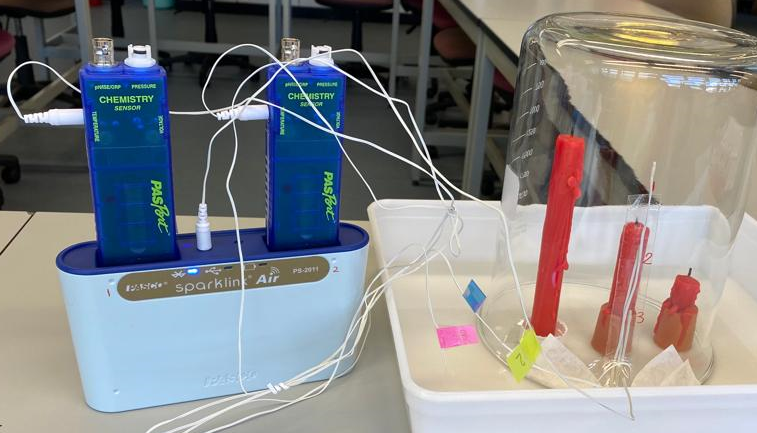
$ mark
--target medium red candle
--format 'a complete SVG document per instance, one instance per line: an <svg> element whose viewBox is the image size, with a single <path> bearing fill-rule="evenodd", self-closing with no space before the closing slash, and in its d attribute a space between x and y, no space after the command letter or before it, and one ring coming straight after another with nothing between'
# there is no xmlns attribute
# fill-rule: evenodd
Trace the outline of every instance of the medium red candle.
<svg viewBox="0 0 757 433"><path fill-rule="evenodd" d="M670 297L663 302L654 330L654 341L662 349L672 345L680 352L688 351L692 346L698 311L698 307L694 304L700 291L700 282L690 275L691 268L688 275L677 275L671 288Z"/></svg>
<svg viewBox="0 0 757 433"><path fill-rule="evenodd" d="M544 336L554 333L557 321L563 273L568 267L567 257L574 206L581 193L580 187L582 176L585 144L583 138L562 134L557 137L548 193L545 220L543 228L531 323L537 335Z"/></svg>
<svg viewBox="0 0 757 433"><path fill-rule="evenodd" d="M621 235L610 294L608 303L602 304L591 343L595 350L601 353L605 353L616 349L626 298L631 287L633 274L637 258L643 262L649 237L649 229L639 222L632 222L625 224ZM635 314L635 307L641 275L641 265L633 283L634 293L629 307L631 315ZM641 245L641 255L638 254Z"/></svg>

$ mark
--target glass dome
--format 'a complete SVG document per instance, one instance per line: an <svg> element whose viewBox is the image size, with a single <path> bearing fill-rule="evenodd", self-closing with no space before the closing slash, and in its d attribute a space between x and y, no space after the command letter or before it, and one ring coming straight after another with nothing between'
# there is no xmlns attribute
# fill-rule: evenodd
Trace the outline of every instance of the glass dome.
<svg viewBox="0 0 757 433"><path fill-rule="evenodd" d="M501 205L507 217L512 254L532 327L539 336L557 335L563 345L597 373L604 385L625 385L649 360L671 345L689 363L698 380L705 381L713 367L711 324L728 275L730 253L744 213L749 173L757 137L757 39L739 32L699 22L591 13L551 15L535 23L525 34L522 45ZM501 338L516 343L525 325L503 232L493 281L498 291L482 312ZM625 365L622 380L601 376L610 363ZM488 345L502 360L506 355L483 333Z"/></svg>

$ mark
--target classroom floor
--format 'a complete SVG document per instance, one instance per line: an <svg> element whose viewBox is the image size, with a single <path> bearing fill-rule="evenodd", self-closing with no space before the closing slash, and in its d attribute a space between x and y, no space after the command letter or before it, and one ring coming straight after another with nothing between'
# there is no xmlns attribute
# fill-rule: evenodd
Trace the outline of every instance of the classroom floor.
<svg viewBox="0 0 757 433"><path fill-rule="evenodd" d="M92 208L82 128L21 127L21 128L0 146L0 154L16 154L21 160L23 174L20 183L12 185L0 184L5 196L4 210L24 210L90 212ZM205 165L208 141L220 124L209 117L172 116L171 122L176 208L177 214L196 214L201 195L202 176ZM355 85L348 88L345 133L373 141L398 154L409 157L412 144L384 101ZM240 216L264 216L264 167L265 125L261 121L239 124L239 154L231 185ZM345 147L379 198L434 198L436 193L429 181L413 187L410 178L410 170L405 164L359 144L350 143ZM215 144L208 187L208 203L211 214L231 216L231 208L225 192L225 183L233 148L232 133L226 130ZM294 18L292 32L301 38L305 47L311 44L329 44L335 47L349 47L350 23L345 21ZM230 43L249 42L267 45L267 18L262 16L217 14L219 40ZM178 64L169 75L169 97L172 110L201 110L197 66L189 67ZM193 12L158 11L159 37L201 41L203 37L202 14ZM354 171L345 164L342 182L342 219L366 219L366 208L372 199ZM208 94L210 105L216 107L227 106L240 80L247 74L235 67L223 67L218 70ZM139 3L132 0L124 8L126 35L137 43L146 42L146 12ZM366 23L364 29L364 50L389 52L390 24ZM452 179L460 179L463 160L463 149L441 148L437 165ZM108 35L110 26L108 4L92 9L93 35ZM400 46L402 56L417 54L418 30L406 36L403 25ZM414 95L414 80L404 79L399 84L399 97L410 101ZM13 60L9 58L3 62L4 79Z"/></svg>

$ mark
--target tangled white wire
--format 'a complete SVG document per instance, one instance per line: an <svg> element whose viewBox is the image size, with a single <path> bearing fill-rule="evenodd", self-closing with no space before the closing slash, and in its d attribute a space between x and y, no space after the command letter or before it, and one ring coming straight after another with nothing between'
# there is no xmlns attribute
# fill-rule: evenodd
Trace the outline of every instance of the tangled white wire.
<svg viewBox="0 0 757 433"><path fill-rule="evenodd" d="M429 263L439 257L444 261L458 290L463 292L446 252L454 256L460 253L459 235L464 223L454 207L454 192L483 205L497 213L505 233L505 244L509 265L525 323L531 327L512 253L507 218L500 207L480 200L457 187L434 166L425 142L408 103L390 96L384 88L373 69L361 53L350 49L336 50L332 53L347 52L357 55L369 71L379 90L366 84L336 66L332 67L369 91L385 99L420 155L425 166L421 166L370 141L336 132L313 103L296 78L285 65L263 48L253 44L241 44L228 50L219 57L210 72L203 88L203 104L206 110L198 112L171 112L172 114L205 115L230 110L234 113L224 125L220 127L210 140L203 186L202 203L204 204L213 143L221 132L231 125L234 132L234 153L226 179L226 190L234 216L242 285L237 334L238 348L238 380L242 393L206 404L153 426L146 433L151 433L162 427L221 404L232 403L197 420L165 431L163 433L192 432L225 413L254 402L276 402L276 407L248 415L229 423L210 429L206 433L217 432L254 418L268 414L314 397L325 391L336 376L347 372L357 363L365 343L365 338L370 330L370 311L383 294L386 287L397 279L428 267ZM350 165L356 172L378 206L392 210L411 207L445 209L439 225L425 245L409 244L385 264L368 285L359 307L352 319L342 344L331 355L315 366L285 381L268 385L266 389L250 393L244 388L242 373L242 337L244 310L244 257L241 247L239 223L230 183L236 161L238 146L238 136L235 123L243 109L255 101L276 108L320 130L333 135ZM368 182L349 156L340 139L367 145L411 166L432 178L441 206L419 205L387 207L379 201ZM255 48L269 56L274 62L257 69L241 82L235 93L230 106L219 109L210 109L205 102L204 94L216 66L226 54L242 47ZM282 70L288 74L322 124L316 123L292 111L257 97ZM574 378L565 377L545 354L550 370L568 386L605 409L624 417L633 419L633 410L628 392L630 417L606 405L573 384L583 382ZM329 378L298 397L290 400L268 398L305 382L310 378L325 371L330 371ZM250 96L237 104L236 100L246 82L266 68L274 65L279 66L270 79ZM441 249L437 247L444 225L448 222L452 224L449 242ZM420 249L419 253L404 265L397 266L393 263L411 249ZM513 350L503 343L481 316L476 313L476 319L509 351ZM395 104L404 105L413 129L408 125ZM345 370L339 370L344 360L352 360L352 364ZM23 117L11 96L11 103L19 117ZM75 90L74 86L53 70L56 75ZM298 60L293 62L307 61L318 56ZM379 279L383 279L382 283L374 287Z"/></svg>
<svg viewBox="0 0 757 433"><path fill-rule="evenodd" d="M286 67L286 66L271 56L277 64L279 68L268 81L251 96L244 101L243 104L248 104L253 101L271 106L297 118L302 121L318 129L331 134L335 137L346 158L366 186L373 199L377 199L370 186L362 174L350 158L349 154L343 146L339 138L366 144L394 157L418 168L433 179L438 193L440 197L440 200L444 200L443 190L450 198L450 204L444 207L450 208L450 213L455 215L455 221L463 222L454 209L454 198L449 191L451 189L465 196L481 203L493 209L499 213L506 232L507 246L511 269L515 278L517 292L519 293L521 307L523 310L525 320L528 324L528 317L517 277L517 272L515 269L510 250L508 229L506 223L505 216L499 208L481 201L475 197L468 194L458 188L439 172L433 164L424 141L420 132L410 113L410 118L418 137L413 134L396 108L395 102L405 106L408 112L411 113L409 105L404 101L390 97L381 84L372 68L361 54L352 50L337 50L333 53L342 52L352 52L359 56L366 66L373 77L380 90L376 90L362 82L356 78L335 66L332 67L363 87L387 100L399 121L405 129L423 160L428 165L429 170L418 166L398 155L394 154L367 140L361 139L344 134L336 132L310 100L307 94L303 89L297 79ZM287 73L303 95L303 99L307 101L309 105L323 124L321 125L285 108L256 97L259 93L271 83L273 78L283 69ZM574 385L572 381L586 385L589 383L573 378L568 378L561 374L551 361L545 356L550 367L553 373L559 377L570 387L576 390L587 398L593 401L602 407L628 419L629 417L604 404ZM431 247L427 246L422 252L409 266L415 263L419 260L423 259L422 266L427 267L429 262L435 258L440 257L445 260L458 289L462 292L462 288L455 279L451 264L444 253ZM477 318L489 332L499 340L499 338L481 316L477 314ZM405 275L421 268L418 266L409 271L407 267L402 268L394 277L400 274ZM245 79L237 90L236 96L241 88L257 71ZM334 367L331 378L324 384L327 387L336 372L338 367ZM458 240L459 231L453 229L451 236ZM266 411L265 413L278 410L289 405L289 404ZM236 119L234 118L221 128L226 128L229 124L233 125ZM248 419L265 414L261 412L243 419ZM307 393L300 398L312 398L312 393ZM437 241L436 233L440 232L438 229L432 237L431 241ZM388 270L388 265L378 273L381 275ZM375 294L377 292L368 290L366 296ZM499 342L509 351L512 350L500 340ZM629 400L629 408L631 412L630 418L633 419L632 408ZM291 402L292 405L302 400L298 398ZM337 365L344 359L341 355L337 361ZM298 61L307 61L314 57L304 59L298 59ZM250 401L254 401L257 399L251 394ZM361 306L369 305L365 299ZM349 332L345 341L345 344L351 336ZM232 106L237 106L235 98L232 103ZM189 431L199 424L193 424ZM237 407L241 403L237 403L232 407ZM319 389L318 394L326 388ZM200 424L204 423L204 419L199 421ZM445 217L440 225L444 224ZM452 237L449 245L452 246ZM214 416L219 413L209 415ZM251 46L249 43L244 45ZM452 255L457 255L456 254L459 250ZM379 294L383 293L383 289Z"/></svg>

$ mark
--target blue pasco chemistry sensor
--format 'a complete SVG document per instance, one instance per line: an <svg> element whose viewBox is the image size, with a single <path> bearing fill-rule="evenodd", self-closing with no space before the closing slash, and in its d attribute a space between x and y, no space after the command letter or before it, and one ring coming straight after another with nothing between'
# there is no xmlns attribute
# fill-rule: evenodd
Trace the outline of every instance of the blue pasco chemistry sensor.
<svg viewBox="0 0 757 433"><path fill-rule="evenodd" d="M340 145L333 135L315 128L287 113L271 107L267 133L266 175L267 179L267 231L266 238L269 249L278 251L327 246L338 244L341 167L341 152ZM324 52L324 56L305 62L288 66L288 70L296 77L308 97L335 131L342 132L344 123L345 77L329 66L333 64L329 47L313 47L313 53ZM326 126L311 107L302 91L287 73L277 67L271 67L268 71L269 79L276 75L267 92L268 101L294 112L320 125ZM299 57L299 40L286 38L282 42L282 61L286 62Z"/></svg>
<svg viewBox="0 0 757 433"><path fill-rule="evenodd" d="M172 181L168 107L165 70L157 65L151 55L149 46L129 46L129 57L122 63L115 63L113 55L113 42L109 39L99 38L93 40L94 60L82 68L79 75L83 101L87 146L96 223L98 250L97 256L99 265L108 266L176 259L176 232Z"/></svg>

